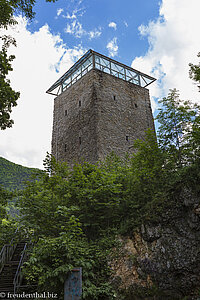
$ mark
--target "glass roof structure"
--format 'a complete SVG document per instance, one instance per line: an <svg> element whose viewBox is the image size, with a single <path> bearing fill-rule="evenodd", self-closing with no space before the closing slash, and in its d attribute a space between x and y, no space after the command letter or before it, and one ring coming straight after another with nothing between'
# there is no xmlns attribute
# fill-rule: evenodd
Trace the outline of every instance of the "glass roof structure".
<svg viewBox="0 0 200 300"><path fill-rule="evenodd" d="M91 49L83 55L74 65L53 84L46 92L53 95L57 96L67 89L75 83L87 73L92 69L96 69L111 75L115 77L120 78L126 81L140 86L145 88L150 84L156 80L156 79L148 75L134 69L96 52Z"/></svg>

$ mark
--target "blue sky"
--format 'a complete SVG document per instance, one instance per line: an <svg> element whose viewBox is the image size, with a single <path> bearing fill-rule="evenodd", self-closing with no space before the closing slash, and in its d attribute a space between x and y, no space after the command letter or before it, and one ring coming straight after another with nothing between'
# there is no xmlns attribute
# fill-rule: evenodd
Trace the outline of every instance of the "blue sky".
<svg viewBox="0 0 200 300"><path fill-rule="evenodd" d="M200 0L145 0L141 1L131 0L59 0L54 3L47 3L43 0L37 0L35 8L36 15L33 21L29 22L22 16L17 17L18 22L16 26L9 28L7 32L0 32L12 35L17 40L17 47L10 47L10 54L15 54L16 58L13 62L13 70L9 76L13 87L16 91L20 91L20 97L17 107L13 109L12 117L15 123L12 128L0 132L0 155L14 162L27 166L41 168L47 151L51 152L51 140L53 116L53 103L54 97L44 92L64 73L90 48L152 76L158 80L149 86L152 108L155 115L158 105L157 100L167 95L170 88L177 88L180 92L181 98L200 103L200 94L196 86L189 78L188 73L189 69L188 63L198 63L197 54L200 50L200 37L199 33L200 23L199 13L200 9Z"/></svg>
<svg viewBox="0 0 200 300"><path fill-rule="evenodd" d="M142 24L147 25L149 21L159 17L159 1L155 0L134 1L98 0L72 1L60 0L55 3L47 3L40 0L35 7L36 17L36 22L32 22L28 28L32 31L38 30L41 27L47 23L49 26L53 34L59 34L68 47L72 48L81 45L85 48L91 48L106 55L111 55L106 47L113 38L117 37L117 45L120 45L117 53L114 58L127 64L131 65L133 57L146 54L145 53L148 49L148 43L147 39L143 38L139 35L138 27ZM93 32L98 34L92 38L89 33ZM67 34L66 29L68 25L69 31ZM73 28L73 24L75 24L74 30Z"/></svg>

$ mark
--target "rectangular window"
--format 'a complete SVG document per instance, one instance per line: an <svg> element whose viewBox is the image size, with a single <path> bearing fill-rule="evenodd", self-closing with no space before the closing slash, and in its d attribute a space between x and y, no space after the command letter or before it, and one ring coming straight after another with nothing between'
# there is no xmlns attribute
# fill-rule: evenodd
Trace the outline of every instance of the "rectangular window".
<svg viewBox="0 0 200 300"><path fill-rule="evenodd" d="M81 107L81 101L79 101L79 107Z"/></svg>
<svg viewBox="0 0 200 300"><path fill-rule="evenodd" d="M67 116L68 112L69 111L65 110L65 116Z"/></svg>
<svg viewBox="0 0 200 300"><path fill-rule="evenodd" d="M81 137L79 137L79 143L81 146L82 139L81 141Z"/></svg>
<svg viewBox="0 0 200 300"><path fill-rule="evenodd" d="M67 144L65 144L65 148L64 149L66 153L67 151Z"/></svg>
<svg viewBox="0 0 200 300"><path fill-rule="evenodd" d="M129 141L129 137L130 136L126 135L126 141Z"/></svg>

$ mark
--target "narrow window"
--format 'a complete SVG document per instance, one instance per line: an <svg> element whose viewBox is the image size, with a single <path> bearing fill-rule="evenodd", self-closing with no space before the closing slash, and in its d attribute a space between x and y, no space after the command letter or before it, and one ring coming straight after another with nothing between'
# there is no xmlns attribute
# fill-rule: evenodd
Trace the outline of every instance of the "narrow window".
<svg viewBox="0 0 200 300"><path fill-rule="evenodd" d="M113 96L114 100L116 100L116 96L115 95Z"/></svg>
<svg viewBox="0 0 200 300"><path fill-rule="evenodd" d="M79 101L79 107L81 107L81 101Z"/></svg>
<svg viewBox="0 0 200 300"><path fill-rule="evenodd" d="M67 152L67 144L65 144L65 152Z"/></svg>
<svg viewBox="0 0 200 300"><path fill-rule="evenodd" d="M138 106L136 102L135 104L135 108L139 107Z"/></svg>
<svg viewBox="0 0 200 300"><path fill-rule="evenodd" d="M129 137L130 136L126 135L126 141L129 141Z"/></svg>
<svg viewBox="0 0 200 300"><path fill-rule="evenodd" d="M69 111L65 110L65 116L67 116L68 112Z"/></svg>
<svg viewBox="0 0 200 300"><path fill-rule="evenodd" d="M81 144L82 140L81 142L81 137L79 137L79 142L80 146Z"/></svg>

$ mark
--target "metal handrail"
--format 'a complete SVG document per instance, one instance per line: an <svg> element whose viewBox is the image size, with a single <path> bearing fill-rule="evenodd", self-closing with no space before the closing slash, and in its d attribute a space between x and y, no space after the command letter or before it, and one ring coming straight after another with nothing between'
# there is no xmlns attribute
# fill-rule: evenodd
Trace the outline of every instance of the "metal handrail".
<svg viewBox="0 0 200 300"><path fill-rule="evenodd" d="M5 244L2 248L0 254L0 274L4 266L11 258L13 254L16 247L16 243L14 241L16 237L16 234L19 230L19 228L17 228L14 233L14 235L10 243L11 244Z"/></svg>
<svg viewBox="0 0 200 300"><path fill-rule="evenodd" d="M22 252L21 256L17 269L13 282L14 288L14 295L15 293L20 286L23 278L22 269L23 264L26 258L26 253L27 243L25 243L24 248Z"/></svg>
<svg viewBox="0 0 200 300"><path fill-rule="evenodd" d="M0 253L0 274L4 266L11 258L13 254L16 247L16 245L12 244L5 244L2 248L1 252Z"/></svg>

